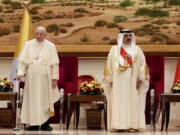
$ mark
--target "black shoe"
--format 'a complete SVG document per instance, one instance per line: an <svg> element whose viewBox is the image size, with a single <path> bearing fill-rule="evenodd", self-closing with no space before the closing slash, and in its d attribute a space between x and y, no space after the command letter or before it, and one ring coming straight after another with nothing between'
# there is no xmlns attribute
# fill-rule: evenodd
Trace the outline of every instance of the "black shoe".
<svg viewBox="0 0 180 135"><path fill-rule="evenodd" d="M52 126L51 128L48 124L48 126L41 126L41 130L46 131L52 131Z"/></svg>
<svg viewBox="0 0 180 135"><path fill-rule="evenodd" d="M38 131L39 129L39 127L37 126L28 126L30 127L26 127L25 130L28 131Z"/></svg>
<svg viewBox="0 0 180 135"><path fill-rule="evenodd" d="M52 131L52 127L50 127L50 119L48 119L45 123L41 125L41 130L48 131Z"/></svg>
<svg viewBox="0 0 180 135"><path fill-rule="evenodd" d="M48 120L40 126L42 127L40 128L44 128L49 126L50 122L50 120Z"/></svg>

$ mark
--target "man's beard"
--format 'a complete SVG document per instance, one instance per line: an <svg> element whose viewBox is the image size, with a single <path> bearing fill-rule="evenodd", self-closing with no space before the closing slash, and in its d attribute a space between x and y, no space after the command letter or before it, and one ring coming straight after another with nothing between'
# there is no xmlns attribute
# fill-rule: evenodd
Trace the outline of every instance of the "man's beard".
<svg viewBox="0 0 180 135"><path fill-rule="evenodd" d="M129 42L131 42L131 39L129 38L126 40Z"/></svg>
<svg viewBox="0 0 180 135"><path fill-rule="evenodd" d="M131 43L131 39L127 39L125 43L125 44L130 45Z"/></svg>

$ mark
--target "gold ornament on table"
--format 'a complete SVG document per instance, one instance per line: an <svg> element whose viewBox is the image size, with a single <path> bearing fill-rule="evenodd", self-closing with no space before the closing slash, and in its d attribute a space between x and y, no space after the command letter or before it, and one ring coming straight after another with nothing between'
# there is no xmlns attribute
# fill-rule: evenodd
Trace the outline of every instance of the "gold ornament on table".
<svg viewBox="0 0 180 135"><path fill-rule="evenodd" d="M125 57L124 64L122 65L119 64L119 70L122 71L126 71L128 67L129 68L133 68L132 67L128 62L128 58L132 58L131 57L130 55L125 55Z"/></svg>

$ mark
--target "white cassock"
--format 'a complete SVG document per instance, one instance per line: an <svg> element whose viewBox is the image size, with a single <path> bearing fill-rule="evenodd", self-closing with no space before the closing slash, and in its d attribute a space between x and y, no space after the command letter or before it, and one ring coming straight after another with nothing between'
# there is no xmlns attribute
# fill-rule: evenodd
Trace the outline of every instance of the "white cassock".
<svg viewBox="0 0 180 135"><path fill-rule="evenodd" d="M40 43L35 40L37 39L34 39L27 42L26 43L24 48L19 58L18 73L18 75L25 75L25 85L24 92L22 109L21 114L21 123L23 123L33 125L40 125L47 121L52 115L54 111L54 103L59 100L59 93L58 88L52 89L52 79L54 79L58 80L59 76L59 59L57 53L56 48L54 44L47 40L44 40L44 41Z"/></svg>
<svg viewBox="0 0 180 135"><path fill-rule="evenodd" d="M109 130L128 129L132 128L135 129L143 129L146 127L145 120L145 104L146 94L148 90L149 86L149 75L148 70L146 64L144 55L141 49L137 46L133 46L132 50L122 45L121 46L117 45L114 46L112 46L107 59L106 72L107 72L105 76L107 80L108 83L113 82L113 85L111 89L110 85L107 89L106 87L105 93L107 97L108 105L107 107L108 111L108 128ZM132 69L131 67L127 68L124 72L119 70L119 65L123 65L124 61L124 59L120 54L120 48L122 47L131 55L132 59ZM142 86L138 89L137 90L136 84L138 79L142 81Z"/></svg>

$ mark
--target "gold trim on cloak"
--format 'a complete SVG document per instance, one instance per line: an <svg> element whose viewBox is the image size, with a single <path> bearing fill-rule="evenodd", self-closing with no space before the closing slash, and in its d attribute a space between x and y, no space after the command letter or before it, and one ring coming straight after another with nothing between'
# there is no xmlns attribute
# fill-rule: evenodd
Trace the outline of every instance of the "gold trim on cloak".
<svg viewBox="0 0 180 135"><path fill-rule="evenodd" d="M149 73L149 69L146 62L145 64L145 77L146 75L145 79L148 80L149 80L149 76L148 78Z"/></svg>
<svg viewBox="0 0 180 135"><path fill-rule="evenodd" d="M55 112L54 112L49 109L48 110L49 117L50 116L52 116L50 117L55 116Z"/></svg>
<svg viewBox="0 0 180 135"><path fill-rule="evenodd" d="M119 70L122 71L126 71L128 67L129 68L132 68L132 64L131 66L128 62L128 57L132 57L130 55L126 55L125 57L124 64L123 65L119 64Z"/></svg>
<svg viewBox="0 0 180 135"><path fill-rule="evenodd" d="M108 68L108 63L106 63L104 70L104 76L108 76L110 73L109 66Z"/></svg>
<svg viewBox="0 0 180 135"><path fill-rule="evenodd" d="M119 71L122 71L123 72L127 70L127 68L133 68L133 64L135 63L137 59L137 56L138 52L137 54L138 48L139 47L135 47L134 51L134 55L133 56L127 55L124 61L124 64L122 65L119 64ZM131 57L132 59L132 65L129 64L127 60L128 57Z"/></svg>

